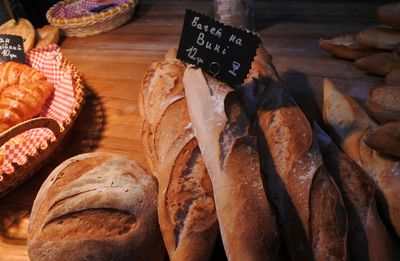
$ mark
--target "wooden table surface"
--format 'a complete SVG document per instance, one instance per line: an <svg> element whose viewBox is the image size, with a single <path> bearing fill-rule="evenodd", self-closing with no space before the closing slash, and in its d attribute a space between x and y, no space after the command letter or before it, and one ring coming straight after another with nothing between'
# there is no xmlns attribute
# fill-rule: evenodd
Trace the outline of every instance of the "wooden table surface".
<svg viewBox="0 0 400 261"><path fill-rule="evenodd" d="M95 36L84 38L66 38L61 44L62 50L66 57L76 65L83 75L88 90L86 104L61 148L36 175L16 190L0 200L0 261L17 260L28 260L26 248L26 232L30 210L37 191L48 174L59 164L66 159L77 154L92 151L107 151L128 155L146 168L140 136L141 123L137 102L137 93L145 72L151 63L161 59L168 48L178 48L178 46L185 8L189 8L213 16L213 1L150 1L142 0L137 11L131 21L123 26L112 31ZM256 26L273 58L275 64L294 97L308 114L320 120L321 89L323 77L327 77L334 81L339 89L360 101L365 101L371 88L376 85L383 82L382 78L369 75L357 69L352 62L336 59L318 48L318 42L320 38L346 33L356 32L370 25L378 24L375 18L375 9L386 2L367 1L363 2L312 1L256 1Z"/></svg>

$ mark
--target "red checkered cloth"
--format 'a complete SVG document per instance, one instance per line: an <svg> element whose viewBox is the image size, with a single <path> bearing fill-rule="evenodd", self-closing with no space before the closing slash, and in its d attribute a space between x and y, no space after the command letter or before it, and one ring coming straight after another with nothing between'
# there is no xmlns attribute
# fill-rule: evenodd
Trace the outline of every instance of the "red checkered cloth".
<svg viewBox="0 0 400 261"><path fill-rule="evenodd" d="M60 124L67 119L72 111L75 102L74 93L74 89L71 74L62 70L61 67L63 56L58 46L54 44L38 49L32 49L26 56L27 64L40 71L46 76L48 81L54 85L55 91L44 107L40 116L52 118L56 120ZM39 147L45 149L47 145L47 141L51 140L55 138L53 134L49 129L43 128L38 128L27 131L22 134L25 138L26 142L14 144L5 143L4 148L4 161L0 171L11 174L14 170L11 164L15 162L19 165L25 164L27 160L27 155L34 155Z"/></svg>
<svg viewBox="0 0 400 261"><path fill-rule="evenodd" d="M82 17L92 15L96 13L90 11L97 7L110 5L110 6L100 10L105 11L109 9L115 8L117 6L124 4L128 0L81 0L77 1L64 5L56 5L54 12L54 17L59 19L64 18L66 19Z"/></svg>

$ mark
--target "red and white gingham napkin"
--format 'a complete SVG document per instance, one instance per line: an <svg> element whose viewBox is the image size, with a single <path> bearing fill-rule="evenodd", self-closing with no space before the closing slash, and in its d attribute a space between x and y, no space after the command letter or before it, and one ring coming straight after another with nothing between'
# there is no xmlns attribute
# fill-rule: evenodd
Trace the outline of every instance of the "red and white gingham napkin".
<svg viewBox="0 0 400 261"><path fill-rule="evenodd" d="M76 1L66 5L59 5L55 8L54 13L54 17L59 19L63 18L67 19L87 16L94 14L90 10L101 5L116 4L102 10L102 12L120 5L124 4L128 0L82 0L80 1Z"/></svg>
<svg viewBox="0 0 400 261"><path fill-rule="evenodd" d="M44 107L40 116L52 118L56 120L60 124L67 119L72 111L75 102L74 93L74 89L71 74L61 70L61 65L63 56L58 46L54 44L41 48L31 50L26 56L27 64L40 71L46 76L48 81L54 85L55 91ZM27 131L22 134L26 139L26 142L19 144L4 144L5 151L4 158L4 162L0 171L11 174L14 170L11 163L15 162L21 165L25 164L27 160L27 155L33 156L39 147L45 150L48 141L55 138L53 134L49 129L43 128L38 128Z"/></svg>

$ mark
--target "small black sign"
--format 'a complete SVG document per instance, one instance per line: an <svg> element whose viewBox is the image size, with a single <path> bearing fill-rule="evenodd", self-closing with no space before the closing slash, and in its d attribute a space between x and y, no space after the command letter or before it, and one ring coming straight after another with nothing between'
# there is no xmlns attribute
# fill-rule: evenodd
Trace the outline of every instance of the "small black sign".
<svg viewBox="0 0 400 261"><path fill-rule="evenodd" d="M218 79L234 87L241 84L247 76L258 47L260 40L255 34L236 28L225 25L197 12L190 10L186 10L184 23L179 46L177 54L177 58L200 67Z"/></svg>
<svg viewBox="0 0 400 261"><path fill-rule="evenodd" d="M21 36L0 34L0 62L14 61L16 62L25 63L25 54L23 46L23 40Z"/></svg>

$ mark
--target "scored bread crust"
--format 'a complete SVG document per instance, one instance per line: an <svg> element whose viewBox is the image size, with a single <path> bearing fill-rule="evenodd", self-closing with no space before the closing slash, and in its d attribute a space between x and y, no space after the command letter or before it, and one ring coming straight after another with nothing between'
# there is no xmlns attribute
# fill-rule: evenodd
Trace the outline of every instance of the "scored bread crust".
<svg viewBox="0 0 400 261"><path fill-rule="evenodd" d="M35 199L30 218L28 233L28 251L30 260L64 260L66 256L71 260L91 260L95 261L106 260L163 260L165 252L157 222L156 203L157 198L156 191L157 185L155 179L146 173L133 161L125 157L113 154L97 152L78 155L64 162L55 169L44 182Z"/></svg>
<svg viewBox="0 0 400 261"><path fill-rule="evenodd" d="M347 260L347 220L342 199L337 187L324 166L317 142L307 118L289 95L284 86L272 80L268 80L264 83L257 83L266 85L265 91L260 98L260 108L257 116L260 134L260 156L262 169L266 173L269 192L276 211L283 237L288 248L289 255L295 260Z"/></svg>
<svg viewBox="0 0 400 261"><path fill-rule="evenodd" d="M378 213L375 197L376 197L376 188L371 178L353 161L337 147L327 135L315 124L315 128L325 165L340 189L345 205L347 213L349 226L348 233L348 242L349 256L350 260L369 260L373 261L388 260L394 260L394 244Z"/></svg>
<svg viewBox="0 0 400 261"><path fill-rule="evenodd" d="M142 138L144 145L147 160L159 182L158 213L160 225L166 247L171 260L209 260L218 232L218 227L211 183L192 129L184 94L182 79L185 66L182 62L176 59L176 51L171 49L167 54L165 60L152 64L144 78L142 88L139 93L139 108L144 121Z"/></svg>
<svg viewBox="0 0 400 261"><path fill-rule="evenodd" d="M193 126L206 165L210 175L213 188L217 214L225 252L229 260L276 260L280 243L278 229L275 217L268 200L262 181L258 155L256 147L256 136L250 132L251 123L239 101L239 97L231 88L199 70L189 66L184 73L184 85ZM248 80L253 75L262 75L268 73L266 67L257 69L255 64L262 65L267 59L258 57L253 63L253 69L249 75Z"/></svg>
<svg viewBox="0 0 400 261"><path fill-rule="evenodd" d="M323 116L325 123L335 136L344 152L362 168L371 177L378 189L378 203L384 210L384 214L390 221L397 234L400 235L400 185L400 166L399 162L391 158L384 156L367 146L365 142L365 137L378 126L357 103L351 98L340 93L336 88L333 83L326 79L324 81Z"/></svg>
<svg viewBox="0 0 400 261"><path fill-rule="evenodd" d="M378 50L372 48L366 47L360 44L356 40L356 34L344 34L346 35L341 35L328 39L320 39L319 44L321 49L331 53L338 57L353 60L361 58L378 52Z"/></svg>

